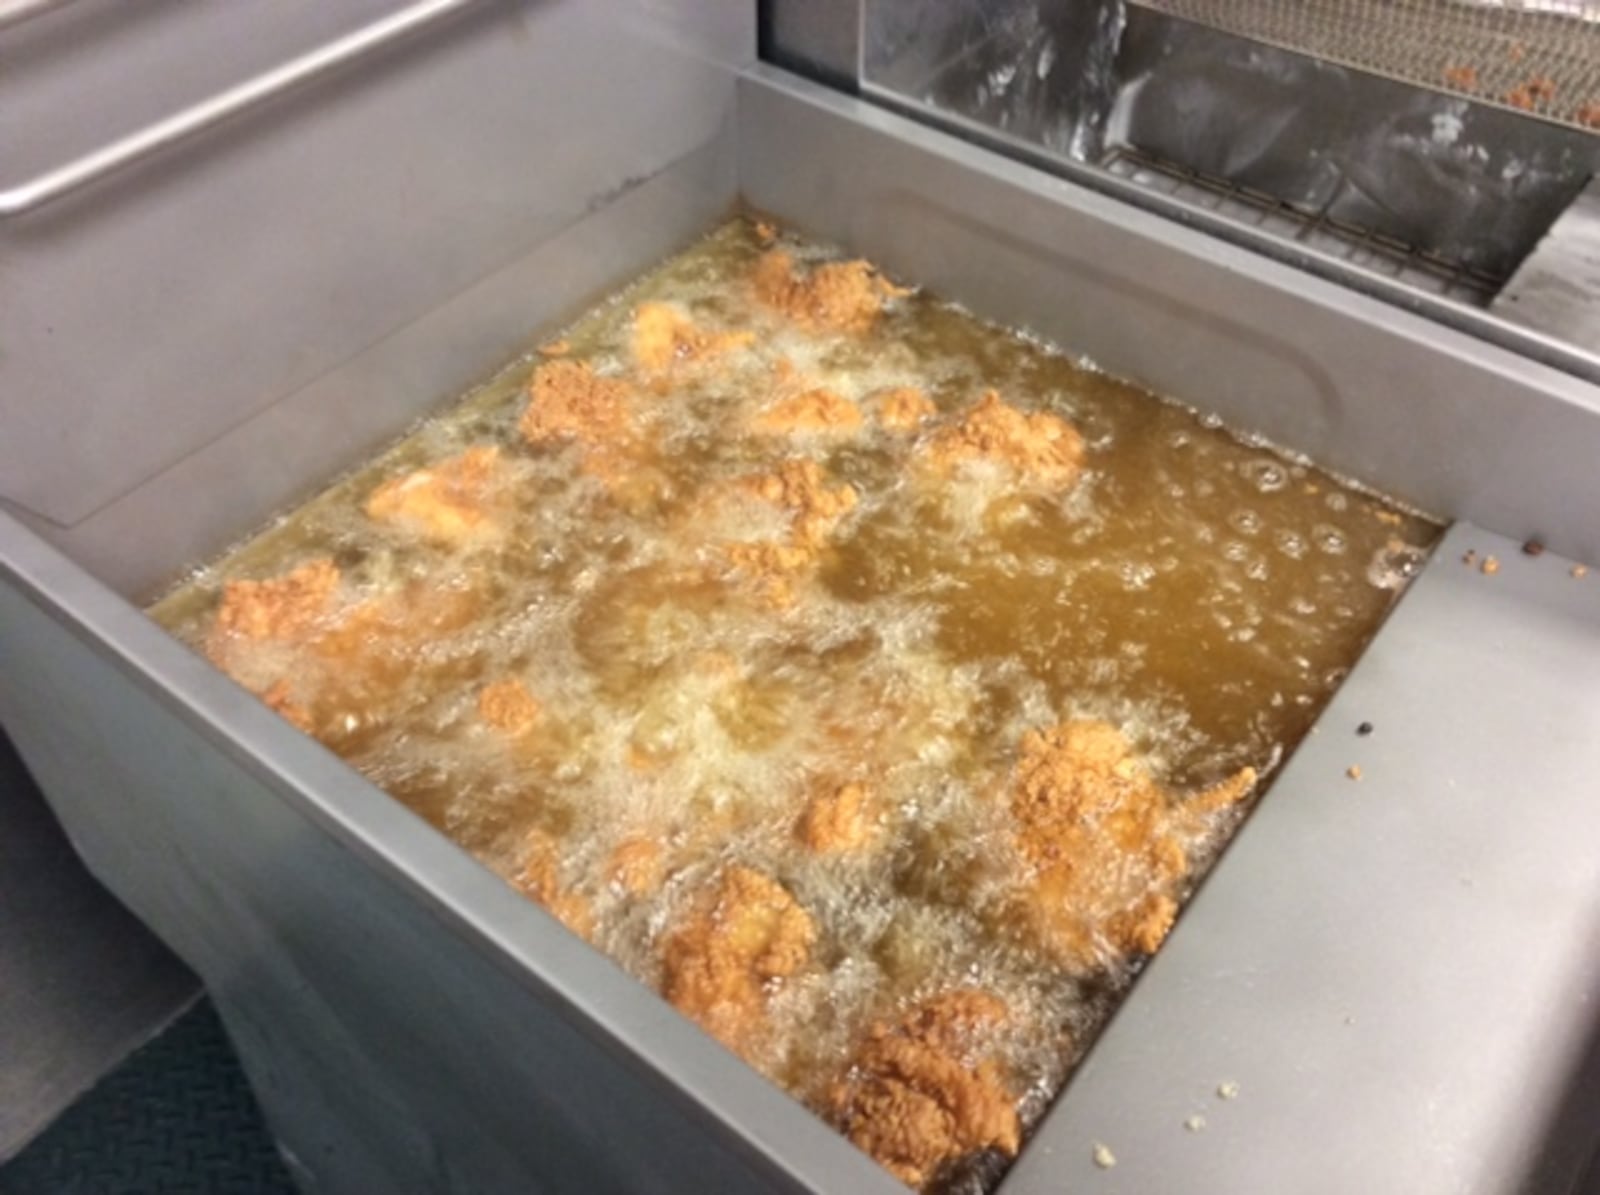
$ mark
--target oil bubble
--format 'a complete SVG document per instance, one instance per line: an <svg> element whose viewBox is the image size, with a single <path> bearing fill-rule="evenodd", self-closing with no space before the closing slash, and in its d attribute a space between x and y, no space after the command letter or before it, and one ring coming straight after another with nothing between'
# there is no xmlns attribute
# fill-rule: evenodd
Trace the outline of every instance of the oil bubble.
<svg viewBox="0 0 1600 1195"><path fill-rule="evenodd" d="M1312 538L1318 549L1329 555L1342 555L1349 545L1345 534L1339 529L1330 525L1320 524L1313 528Z"/></svg>
<svg viewBox="0 0 1600 1195"><path fill-rule="evenodd" d="M1420 570L1426 558L1424 550L1397 540L1393 540L1376 552L1369 563L1366 575L1369 583L1380 589L1399 589L1405 586Z"/></svg>
<svg viewBox="0 0 1600 1195"><path fill-rule="evenodd" d="M1228 519L1229 525L1240 534L1248 536L1254 536L1260 533L1263 528L1263 521L1260 515L1249 509L1234 512Z"/></svg>
<svg viewBox="0 0 1600 1195"><path fill-rule="evenodd" d="M1244 476L1261 493L1272 493L1282 490L1288 484L1289 476L1288 469L1280 462L1271 459L1261 458L1246 463L1241 470Z"/></svg>
<svg viewBox="0 0 1600 1195"><path fill-rule="evenodd" d="M1274 542L1278 551L1290 559L1299 559L1303 557L1308 549L1305 539L1297 533L1288 529L1279 529L1274 536Z"/></svg>

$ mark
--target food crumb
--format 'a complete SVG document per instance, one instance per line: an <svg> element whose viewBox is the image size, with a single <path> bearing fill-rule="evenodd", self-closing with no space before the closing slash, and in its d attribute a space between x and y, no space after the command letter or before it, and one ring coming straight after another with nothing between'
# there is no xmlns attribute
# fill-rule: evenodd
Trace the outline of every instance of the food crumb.
<svg viewBox="0 0 1600 1195"><path fill-rule="evenodd" d="M1217 1086L1217 1093L1218 1097L1225 1100L1232 1100L1238 1097L1240 1087L1236 1081L1224 1081Z"/></svg>
<svg viewBox="0 0 1600 1195"><path fill-rule="evenodd" d="M1578 108L1575 114L1575 122L1589 128L1600 129L1600 101L1591 101Z"/></svg>
<svg viewBox="0 0 1600 1195"><path fill-rule="evenodd" d="M1477 560L1477 554L1475 549L1468 549L1464 554L1461 561L1466 565L1471 566L1475 564Z"/></svg>
<svg viewBox="0 0 1600 1195"><path fill-rule="evenodd" d="M1486 575L1493 575L1497 573L1500 567L1498 559L1494 555L1489 555L1484 558L1481 565L1481 572Z"/></svg>
<svg viewBox="0 0 1600 1195"><path fill-rule="evenodd" d="M1522 549L1523 553L1531 557L1537 557L1543 554L1545 550L1544 544L1539 539L1530 539L1523 544Z"/></svg>
<svg viewBox="0 0 1600 1195"><path fill-rule="evenodd" d="M1093 1160L1095 1165L1102 1169L1109 1169L1116 1166L1117 1160L1111 1149L1103 1143L1095 1143L1093 1151Z"/></svg>
<svg viewBox="0 0 1600 1195"><path fill-rule="evenodd" d="M1362 769L1357 765L1352 764L1347 770L1346 774L1351 780L1358 781L1362 778Z"/></svg>
<svg viewBox="0 0 1600 1195"><path fill-rule="evenodd" d="M1446 83L1454 87L1466 90L1474 89L1478 81L1477 70L1469 65L1458 65L1449 67L1444 71L1443 76Z"/></svg>
<svg viewBox="0 0 1600 1195"><path fill-rule="evenodd" d="M1589 570L1587 566L1580 564L1576 564L1571 568L1570 573L1571 577L1575 579L1580 579L1586 576Z"/></svg>
<svg viewBox="0 0 1600 1195"><path fill-rule="evenodd" d="M559 357L569 355L572 350L570 342L565 339L560 339L546 343L539 347L538 351L541 356L548 357Z"/></svg>
<svg viewBox="0 0 1600 1195"><path fill-rule="evenodd" d="M1361 722L1357 728L1357 734L1364 737L1373 733L1374 727L1371 722Z"/></svg>
<svg viewBox="0 0 1600 1195"><path fill-rule="evenodd" d="M1189 1117L1184 1121L1184 1126L1186 1130L1192 1133L1197 1133L1204 1130L1207 1122L1204 1116L1196 1114Z"/></svg>

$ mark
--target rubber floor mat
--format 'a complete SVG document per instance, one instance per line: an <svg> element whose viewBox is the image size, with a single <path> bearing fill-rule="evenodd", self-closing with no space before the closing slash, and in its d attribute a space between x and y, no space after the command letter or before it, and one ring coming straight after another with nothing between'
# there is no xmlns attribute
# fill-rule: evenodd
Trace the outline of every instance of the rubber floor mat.
<svg viewBox="0 0 1600 1195"><path fill-rule="evenodd" d="M295 1192L213 1007L203 1000L109 1075L0 1171L0 1194L15 1195L291 1195Z"/></svg>

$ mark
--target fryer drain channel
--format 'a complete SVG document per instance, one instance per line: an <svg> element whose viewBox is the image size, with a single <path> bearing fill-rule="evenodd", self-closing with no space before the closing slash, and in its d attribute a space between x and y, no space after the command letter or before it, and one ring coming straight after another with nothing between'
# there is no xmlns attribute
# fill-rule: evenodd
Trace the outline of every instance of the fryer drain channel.
<svg viewBox="0 0 1600 1195"><path fill-rule="evenodd" d="M1436 90L1450 91L1575 127L1600 132L1600 3L1595 0L1128 0L1135 5L1299 53Z"/></svg>

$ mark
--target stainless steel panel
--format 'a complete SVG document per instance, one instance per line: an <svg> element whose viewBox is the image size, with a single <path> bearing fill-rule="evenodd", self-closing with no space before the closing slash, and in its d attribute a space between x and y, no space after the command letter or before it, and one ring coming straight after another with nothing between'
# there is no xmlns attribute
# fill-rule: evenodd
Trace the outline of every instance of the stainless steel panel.
<svg viewBox="0 0 1600 1195"><path fill-rule="evenodd" d="M1573 1190L1598 1138L1593 1112L1600 1091L1600 822L1594 815L1600 764L1600 579L1572 579L1565 559L1523 556L1517 543L1462 524L1453 529L1188 910L1005 1183L1007 1195L1084 1191L1345 1195L1366 1192L1552 1195ZM1502 567L1492 578L1460 562L1466 549L1497 555ZM1097 1141L1113 1150L1115 1170L1100 1173L1091 1156ZM1185 1130L1192 1115L1204 1116L1203 1132ZM1232 1083L1237 1098L1219 1099L1218 1086Z"/></svg>
<svg viewBox="0 0 1600 1195"><path fill-rule="evenodd" d="M1600 165L1600 137L1493 106L1484 95L1446 94L1433 88L1462 46L1442 38L1430 51L1438 56L1438 77L1401 83L1310 55L1329 31L1349 40L1360 4L1347 0L1304 6L1270 0L1248 3L1005 0L999 3L861 0L865 32L862 95L1043 168L1590 378L1600 380L1600 357L1582 340L1524 333L1526 325L1478 313ZM1454 9L1460 30L1472 31L1489 6L1410 0L1365 14L1363 53L1416 45L1428 12ZM1168 14L1203 10L1220 27L1247 31L1270 24L1304 42L1302 54ZM1502 31L1523 21L1546 30L1573 25L1571 20L1500 13L1487 20ZM1573 109L1584 96L1563 84L1560 103ZM1546 85L1530 61L1506 66ZM1508 36L1500 44L1501 58L1518 44Z"/></svg>
<svg viewBox="0 0 1600 1195"><path fill-rule="evenodd" d="M19 519L127 596L151 595L195 562L208 558L277 511L321 489L327 480L369 456L375 446L399 434L431 407L481 379L587 305L699 234L727 211L737 193L731 124L705 146L606 202L601 211L542 243L455 296L444 297L434 310L224 433L67 530L21 513Z"/></svg>
<svg viewBox="0 0 1600 1195"><path fill-rule="evenodd" d="M1493 309L1506 319L1556 335L1600 353L1600 179L1594 179L1559 218L1496 299Z"/></svg>
<svg viewBox="0 0 1600 1195"><path fill-rule="evenodd" d="M764 58L852 92L862 77L862 0L759 0L761 27L761 50Z"/></svg>
<svg viewBox="0 0 1600 1195"><path fill-rule="evenodd" d="M0 228L7 283L1 290L0 495L58 526L69 526L375 344L579 220L588 211L709 142L732 112L734 71L754 54L753 12L740 0L662 6L647 0L500 0L221 130L88 190ZM81 2L0 37L0 143L7 145L2 183L17 181L273 64L363 23L377 5L100 4Z"/></svg>
<svg viewBox="0 0 1600 1195"><path fill-rule="evenodd" d="M247 112L294 89L361 60L405 38L413 36L481 0L423 0L125 136L37 176L0 190L0 220L29 213ZM0 11L0 26L6 22L5 13Z"/></svg>
<svg viewBox="0 0 1600 1195"><path fill-rule="evenodd" d="M1301 212L1368 229L1503 282L1600 165L1600 137L1547 124L1514 112L1369 75L1135 8L1130 13L1119 61L1123 82L1111 120L1115 138L1150 155L1275 196Z"/></svg>
<svg viewBox="0 0 1600 1195"><path fill-rule="evenodd" d="M167 939L200 974L223 1017L269 1120L306 1190L346 1195L409 1193L812 1191L892 1192L901 1189L837 1135L485 868L32 536L0 515L0 715L91 869Z"/></svg>
<svg viewBox="0 0 1600 1195"><path fill-rule="evenodd" d="M175 1017L198 995L199 982L165 947L87 873L4 734L0 735L0 983L0 1163L14 1154L82 1094Z"/></svg>
<svg viewBox="0 0 1600 1195"><path fill-rule="evenodd" d="M1536 535L1582 559L1600 559L1600 529L1586 513L1600 501L1600 389L1575 378L980 149L855 99L759 68L741 94L741 180L751 202L845 244L1000 321L1027 327L1117 373L1196 405L1440 514L1463 517L1514 536ZM761 135L771 127L785 130L781 140Z"/></svg>

